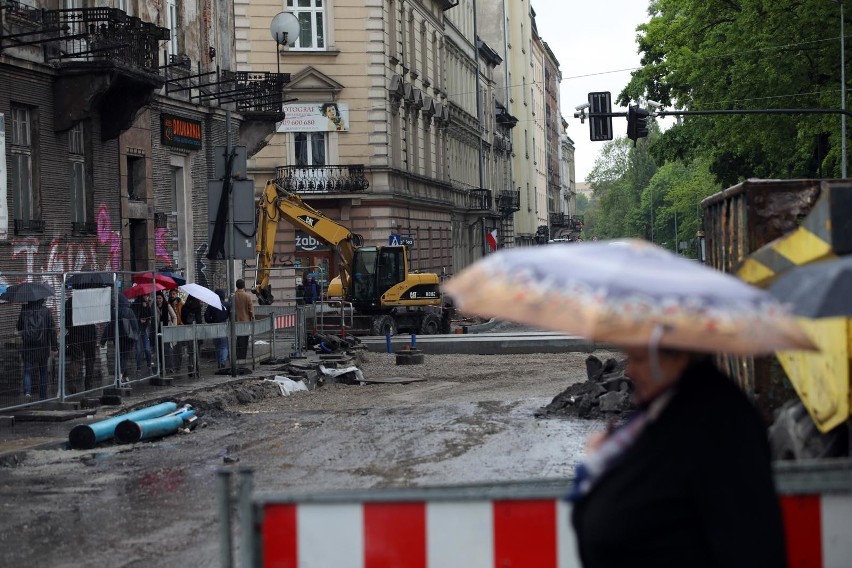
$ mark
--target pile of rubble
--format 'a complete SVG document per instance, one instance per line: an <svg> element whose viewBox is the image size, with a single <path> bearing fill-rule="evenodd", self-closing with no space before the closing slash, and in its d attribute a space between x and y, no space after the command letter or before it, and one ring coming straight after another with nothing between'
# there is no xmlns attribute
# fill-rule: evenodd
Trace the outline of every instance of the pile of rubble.
<svg viewBox="0 0 852 568"><path fill-rule="evenodd" d="M605 420L618 420L620 416L634 409L631 397L634 388L631 380L625 376L626 360L617 361L611 357L604 362L592 355L586 359L587 381L573 384L559 394L546 406L535 412L535 417L574 417Z"/></svg>

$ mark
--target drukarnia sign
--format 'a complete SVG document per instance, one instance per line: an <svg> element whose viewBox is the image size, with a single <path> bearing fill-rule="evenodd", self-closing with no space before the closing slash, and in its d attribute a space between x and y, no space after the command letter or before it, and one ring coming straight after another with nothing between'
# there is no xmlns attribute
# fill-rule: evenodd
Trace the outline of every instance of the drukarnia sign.
<svg viewBox="0 0 852 568"><path fill-rule="evenodd" d="M167 114L161 114L161 143L164 145L192 150L199 150L202 146L202 130L200 121L185 118Z"/></svg>

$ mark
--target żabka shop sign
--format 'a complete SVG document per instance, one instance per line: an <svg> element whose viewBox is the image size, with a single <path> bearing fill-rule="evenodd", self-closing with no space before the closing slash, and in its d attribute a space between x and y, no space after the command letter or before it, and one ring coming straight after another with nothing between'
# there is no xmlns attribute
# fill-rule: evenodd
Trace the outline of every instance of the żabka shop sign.
<svg viewBox="0 0 852 568"><path fill-rule="evenodd" d="M161 114L161 143L164 145L192 150L199 150L202 146L202 135L201 122L168 114Z"/></svg>

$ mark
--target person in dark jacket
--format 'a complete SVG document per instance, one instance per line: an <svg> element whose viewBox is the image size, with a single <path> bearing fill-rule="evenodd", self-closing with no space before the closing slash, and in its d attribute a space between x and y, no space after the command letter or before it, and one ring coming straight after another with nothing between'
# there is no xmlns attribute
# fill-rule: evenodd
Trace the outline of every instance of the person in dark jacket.
<svg viewBox="0 0 852 568"><path fill-rule="evenodd" d="M188 296L181 309L180 321L184 325L203 324L202 307L200 300L192 296ZM186 341L188 361L187 368L188 373L192 374L195 370L197 362L197 346L193 346L192 342Z"/></svg>
<svg viewBox="0 0 852 568"><path fill-rule="evenodd" d="M144 370L146 374L151 372L152 366L151 333L154 320L154 308L150 293L137 298L132 305L133 310L137 320L138 328L138 338L136 342L136 365L137 373L143 370L143 362L144 364Z"/></svg>
<svg viewBox="0 0 852 568"><path fill-rule="evenodd" d="M315 276L311 275L308 279L304 286L303 298L305 304L312 304L316 302L319 297L319 288Z"/></svg>
<svg viewBox="0 0 852 568"><path fill-rule="evenodd" d="M23 386L24 394L27 398L31 397L33 371L38 368L39 376L39 399L48 399L48 362L51 352L58 352L57 331L52 313L45 305L43 299L29 302L23 305L15 328L21 333L22 345L23 375Z"/></svg>
<svg viewBox="0 0 852 568"><path fill-rule="evenodd" d="M650 351L646 348L629 348L627 374L633 380L638 411L617 430L590 440L586 459L577 469L570 501L574 503L572 515L581 561L585 568L622 566L664 568L668 567L781 568L787 565L782 517L770 466L770 453L766 430L759 414L736 384L718 370L706 356L671 350Z"/></svg>
<svg viewBox="0 0 852 568"><path fill-rule="evenodd" d="M100 343L102 347L109 341L114 341L117 327L119 346L120 373L119 383L129 382L129 372L130 362L135 360L136 343L139 333L137 319L131 307L128 299L123 295L119 293L117 315L113 314L112 324L104 327Z"/></svg>
<svg viewBox="0 0 852 568"><path fill-rule="evenodd" d="M70 357L69 366L69 386L70 392L78 392L81 388L88 390L95 388L95 373L101 371L96 371L96 363L98 356L98 332L95 324L75 325L73 317L73 296L66 300L65 307L66 311L65 320L65 325L68 332L66 340ZM81 376L85 369L85 378Z"/></svg>
<svg viewBox="0 0 852 568"><path fill-rule="evenodd" d="M166 369L160 368L160 374L173 372L170 367L172 360L172 346L170 342L163 342L162 333L163 326L173 326L177 325L177 316L163 293L164 292L158 291L155 297L155 308L158 312L157 346L159 355L162 355L162 367L169 367Z"/></svg>
<svg viewBox="0 0 852 568"><path fill-rule="evenodd" d="M215 292L219 297L223 307L221 310L209 304L205 310L204 319L206 323L224 323L229 321L230 313L230 304L227 299L225 292L221 289L216 289ZM229 356L228 337L217 337L213 339L215 348L218 367L219 369L226 367Z"/></svg>

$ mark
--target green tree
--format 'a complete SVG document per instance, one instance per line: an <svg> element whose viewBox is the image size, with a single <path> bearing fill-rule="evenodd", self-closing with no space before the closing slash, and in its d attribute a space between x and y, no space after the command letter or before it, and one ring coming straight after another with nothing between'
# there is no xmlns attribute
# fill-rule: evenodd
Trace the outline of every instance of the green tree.
<svg viewBox="0 0 852 568"><path fill-rule="evenodd" d="M592 216L594 235L605 238L646 237L649 230L641 208L641 195L656 171L656 166L650 154L650 147L659 135L659 130L653 125L648 139L640 139L636 145L626 138L618 138L605 144L592 170L587 178L593 188L594 208ZM590 225L586 223L588 235Z"/></svg>
<svg viewBox="0 0 852 568"><path fill-rule="evenodd" d="M676 108L691 110L727 109L840 108L839 5L831 1L772 0L651 0L648 21L638 27L638 42L642 65L619 96L620 104L646 97ZM840 115L772 115L687 117L681 125L668 129L655 149L655 158L659 161L707 159L709 170L723 187L749 177L824 177L840 175Z"/></svg>

